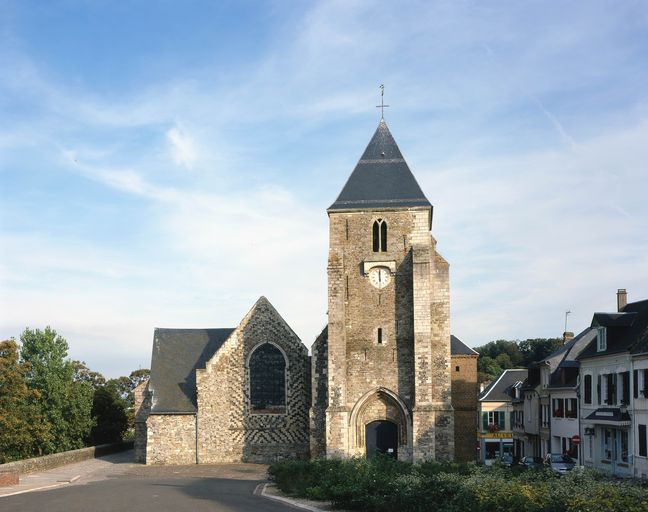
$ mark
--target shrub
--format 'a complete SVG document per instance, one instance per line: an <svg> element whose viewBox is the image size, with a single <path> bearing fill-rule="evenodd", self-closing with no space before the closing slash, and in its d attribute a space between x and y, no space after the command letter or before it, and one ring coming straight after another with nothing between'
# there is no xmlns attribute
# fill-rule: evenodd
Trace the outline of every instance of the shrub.
<svg viewBox="0 0 648 512"><path fill-rule="evenodd" d="M270 466L269 473L282 491L297 496L318 500L331 501L336 508L374 512L422 512L432 510L436 512L459 512L464 511L487 512L596 512L648 512L648 488L629 481L615 481L597 472L589 470L574 472L558 478L552 471L517 471L502 467L489 468L472 464L429 462L414 465L396 461L387 457L377 457L370 460L365 459L296 461L279 462Z"/></svg>

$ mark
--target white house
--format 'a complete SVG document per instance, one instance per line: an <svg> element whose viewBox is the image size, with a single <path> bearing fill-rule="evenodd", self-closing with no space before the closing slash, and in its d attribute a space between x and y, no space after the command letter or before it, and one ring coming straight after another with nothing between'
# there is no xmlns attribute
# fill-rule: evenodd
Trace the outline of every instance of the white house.
<svg viewBox="0 0 648 512"><path fill-rule="evenodd" d="M648 421L646 398L642 391L645 382L643 370L648 367L648 361L645 356L648 339L648 300L627 304L625 290L618 290L618 313L595 313L591 325L596 332L596 336L578 357L581 365L580 378L580 397L581 437L583 441L582 454L584 464L620 476L647 475L646 428Z"/></svg>

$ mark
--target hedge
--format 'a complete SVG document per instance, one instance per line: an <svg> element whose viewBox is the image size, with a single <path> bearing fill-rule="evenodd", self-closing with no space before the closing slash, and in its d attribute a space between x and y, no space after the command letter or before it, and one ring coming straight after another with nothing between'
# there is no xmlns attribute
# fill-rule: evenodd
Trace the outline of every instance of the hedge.
<svg viewBox="0 0 648 512"><path fill-rule="evenodd" d="M440 512L460 512L465 511L486 512L648 512L648 487L636 481L610 479L595 471L580 468L560 478L548 470L521 470L517 468L487 467L471 464L428 462L414 465L397 461L388 457L377 457L369 460L358 458L343 460L283 461L271 465L268 471L270 477L284 493L298 497L332 502L335 508L373 512L420 512L434 510Z"/></svg>

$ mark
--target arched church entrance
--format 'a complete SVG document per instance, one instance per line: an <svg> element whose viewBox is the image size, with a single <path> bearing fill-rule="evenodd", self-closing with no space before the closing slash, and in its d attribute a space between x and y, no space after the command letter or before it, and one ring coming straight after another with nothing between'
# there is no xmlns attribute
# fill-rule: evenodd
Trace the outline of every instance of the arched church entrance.
<svg viewBox="0 0 648 512"><path fill-rule="evenodd" d="M391 421L385 420L370 421L366 426L365 432L366 457L370 458L379 453L383 453L395 458L398 458L398 426Z"/></svg>
<svg viewBox="0 0 648 512"><path fill-rule="evenodd" d="M407 408L396 394L385 388L380 387L366 393L356 404L352 410L349 420L350 432L350 455L373 457L379 450L404 460L411 460L412 436L411 419Z"/></svg>

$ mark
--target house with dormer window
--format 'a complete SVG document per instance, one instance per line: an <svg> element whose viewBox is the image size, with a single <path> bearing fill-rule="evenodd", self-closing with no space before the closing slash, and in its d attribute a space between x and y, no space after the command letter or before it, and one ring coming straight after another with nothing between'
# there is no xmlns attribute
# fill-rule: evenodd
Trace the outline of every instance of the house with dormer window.
<svg viewBox="0 0 648 512"><path fill-rule="evenodd" d="M643 370L648 368L648 300L628 304L625 290L619 290L617 294L618 311L613 313L595 313L591 325L595 335L587 347L578 357L580 364L580 405L582 450L583 464L619 476L642 476L648 473L648 454L646 450L646 427L648 423L647 401L644 393L640 393L644 385Z"/></svg>
<svg viewBox="0 0 648 512"><path fill-rule="evenodd" d="M513 427L515 420L513 412L513 390L518 389L527 377L527 369L506 369L479 394L478 401L479 427L478 431L480 460L486 464L490 464L506 455L513 455Z"/></svg>

